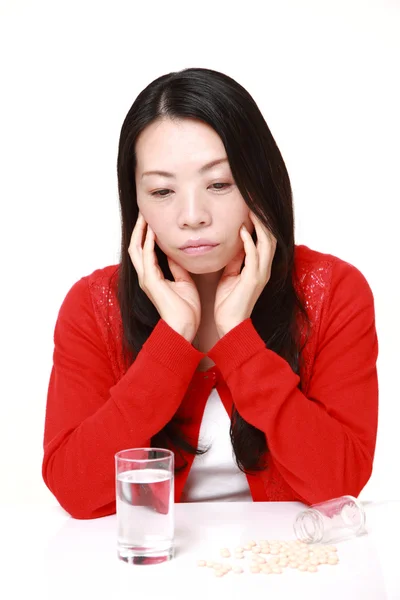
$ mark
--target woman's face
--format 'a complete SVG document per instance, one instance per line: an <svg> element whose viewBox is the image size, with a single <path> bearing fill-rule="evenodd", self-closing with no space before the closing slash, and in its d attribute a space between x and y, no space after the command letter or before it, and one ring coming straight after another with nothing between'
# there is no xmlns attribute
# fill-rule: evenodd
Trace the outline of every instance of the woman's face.
<svg viewBox="0 0 400 600"><path fill-rule="evenodd" d="M163 119L148 126L140 135L136 144L137 165L135 175L138 207L144 218L154 231L157 243L161 250L189 272L197 274L216 272L224 268L244 246L238 233L243 222L251 233L254 227L249 217L249 210L233 180L224 146L218 135L210 126L193 119L172 120ZM203 248L182 250L184 244L200 245L203 239ZM216 246L206 247L207 242Z"/></svg>

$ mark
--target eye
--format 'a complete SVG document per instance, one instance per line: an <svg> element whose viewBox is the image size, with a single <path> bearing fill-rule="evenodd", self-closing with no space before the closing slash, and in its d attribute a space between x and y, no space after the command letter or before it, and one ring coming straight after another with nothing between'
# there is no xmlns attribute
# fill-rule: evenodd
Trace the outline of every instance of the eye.
<svg viewBox="0 0 400 600"><path fill-rule="evenodd" d="M213 183L211 187L213 187L215 191L222 191L230 187L232 185L228 183L218 183L220 182L214 184ZM216 187L217 186L219 187Z"/></svg>
<svg viewBox="0 0 400 600"><path fill-rule="evenodd" d="M156 197L166 197L171 190L167 189L162 189L151 193L151 196Z"/></svg>

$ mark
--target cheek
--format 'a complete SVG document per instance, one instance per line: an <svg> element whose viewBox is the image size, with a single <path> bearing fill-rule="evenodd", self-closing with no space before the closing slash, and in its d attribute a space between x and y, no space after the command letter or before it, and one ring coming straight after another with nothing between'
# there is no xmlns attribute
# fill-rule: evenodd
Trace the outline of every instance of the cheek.
<svg viewBox="0 0 400 600"><path fill-rule="evenodd" d="M151 227L154 232L156 236L156 242L159 247L164 251L166 236L166 231L168 231L168 227L165 222L165 219L160 218L159 211L157 211L157 207L154 207L148 204L141 202L138 198L138 208L143 217L147 224Z"/></svg>

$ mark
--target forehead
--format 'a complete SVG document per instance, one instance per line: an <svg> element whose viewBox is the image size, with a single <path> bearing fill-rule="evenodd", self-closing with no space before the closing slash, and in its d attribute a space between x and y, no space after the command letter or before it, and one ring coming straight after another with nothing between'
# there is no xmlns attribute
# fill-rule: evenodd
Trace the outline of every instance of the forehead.
<svg viewBox="0 0 400 600"><path fill-rule="evenodd" d="M178 120L164 119L151 123L138 137L136 144L137 169L141 171L153 168L168 168L173 169L175 163L195 163L199 166L215 158L226 156L226 152L221 139L211 126L193 119L182 119Z"/></svg>

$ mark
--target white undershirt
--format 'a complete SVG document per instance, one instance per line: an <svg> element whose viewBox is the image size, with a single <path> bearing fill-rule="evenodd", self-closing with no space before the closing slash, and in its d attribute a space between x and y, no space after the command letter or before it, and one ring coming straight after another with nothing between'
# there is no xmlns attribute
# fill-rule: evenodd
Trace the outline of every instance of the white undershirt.
<svg viewBox="0 0 400 600"><path fill-rule="evenodd" d="M235 461L229 432L230 428L230 420L216 389L213 389L207 401L201 425L198 444L200 448L209 447L208 451L204 455L196 456L191 467L182 495L181 502L226 501L253 501L246 476L238 467Z"/></svg>

